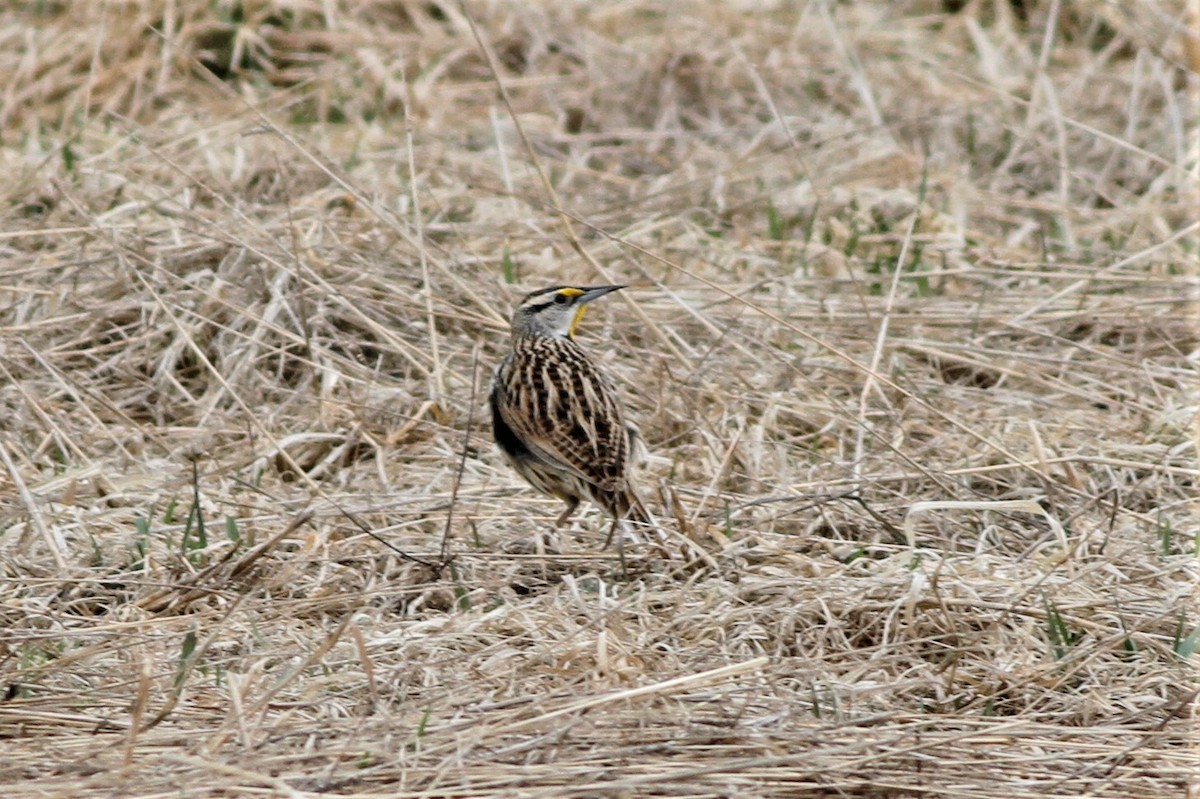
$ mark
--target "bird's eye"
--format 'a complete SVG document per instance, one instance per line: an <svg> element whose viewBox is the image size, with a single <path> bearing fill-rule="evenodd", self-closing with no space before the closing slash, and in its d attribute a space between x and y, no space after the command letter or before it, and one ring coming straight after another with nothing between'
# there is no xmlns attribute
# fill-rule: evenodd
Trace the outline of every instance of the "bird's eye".
<svg viewBox="0 0 1200 799"><path fill-rule="evenodd" d="M565 304L569 301L569 297L563 294L557 294L554 299L554 302L559 305Z"/></svg>

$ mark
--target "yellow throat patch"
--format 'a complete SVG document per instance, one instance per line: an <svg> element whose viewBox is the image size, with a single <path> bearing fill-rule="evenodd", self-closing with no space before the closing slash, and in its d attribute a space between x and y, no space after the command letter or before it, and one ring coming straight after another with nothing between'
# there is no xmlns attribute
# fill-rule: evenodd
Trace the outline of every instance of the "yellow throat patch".
<svg viewBox="0 0 1200 799"><path fill-rule="evenodd" d="M568 332L568 337L574 339L576 331L585 312L587 305L579 306Z"/></svg>

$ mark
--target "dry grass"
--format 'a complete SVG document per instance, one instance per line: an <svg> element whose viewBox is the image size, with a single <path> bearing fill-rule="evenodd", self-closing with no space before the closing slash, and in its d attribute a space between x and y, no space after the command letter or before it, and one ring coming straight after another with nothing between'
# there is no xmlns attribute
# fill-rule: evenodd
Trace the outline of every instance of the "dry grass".
<svg viewBox="0 0 1200 799"><path fill-rule="evenodd" d="M47 2L0 9L2 266L0 488L0 781L7 797L308 796L719 796L1156 797L1200 795L1196 652L1200 645L1196 435L1200 62L1198 3L1082 0L867 3L468 3L471 17L453 2ZM494 453L482 400L514 296L541 283L614 280L635 284L589 316L585 343L619 375L651 451L642 479L655 504L706 552L659 559L634 549L626 572L599 546L603 520L588 514L554 557L520 554L559 509L523 486ZM985 502L1036 500L1035 513ZM908 514L915 502L966 502Z"/></svg>

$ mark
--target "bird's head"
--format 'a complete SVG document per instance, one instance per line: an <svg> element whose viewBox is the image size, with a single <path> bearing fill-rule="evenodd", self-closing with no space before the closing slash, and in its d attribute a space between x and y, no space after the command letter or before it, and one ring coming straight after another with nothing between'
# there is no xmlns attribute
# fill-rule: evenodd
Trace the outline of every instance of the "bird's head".
<svg viewBox="0 0 1200 799"><path fill-rule="evenodd" d="M588 303L607 294L625 287L620 285L590 287L554 286L531 292L519 304L513 316L512 325L514 335L540 335L572 339Z"/></svg>

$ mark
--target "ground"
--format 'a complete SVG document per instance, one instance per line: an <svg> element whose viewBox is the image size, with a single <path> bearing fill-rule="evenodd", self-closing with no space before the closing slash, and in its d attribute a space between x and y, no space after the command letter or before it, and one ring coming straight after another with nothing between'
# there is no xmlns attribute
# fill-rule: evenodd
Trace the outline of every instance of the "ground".
<svg viewBox="0 0 1200 799"><path fill-rule="evenodd" d="M474 796L1200 797L1197 400L1200 167L1200 4L1192 0L1004 0L872 2L348 2L341 0L46 2L0 8L0 270L0 740L0 781L8 797ZM630 285L591 307L578 338L614 375L646 445L637 481L669 540L666 555L637 542L604 551L605 518L589 509L542 554L533 546L562 508L524 485L493 448L485 398L491 369L507 350L507 316L523 292L553 283Z"/></svg>

